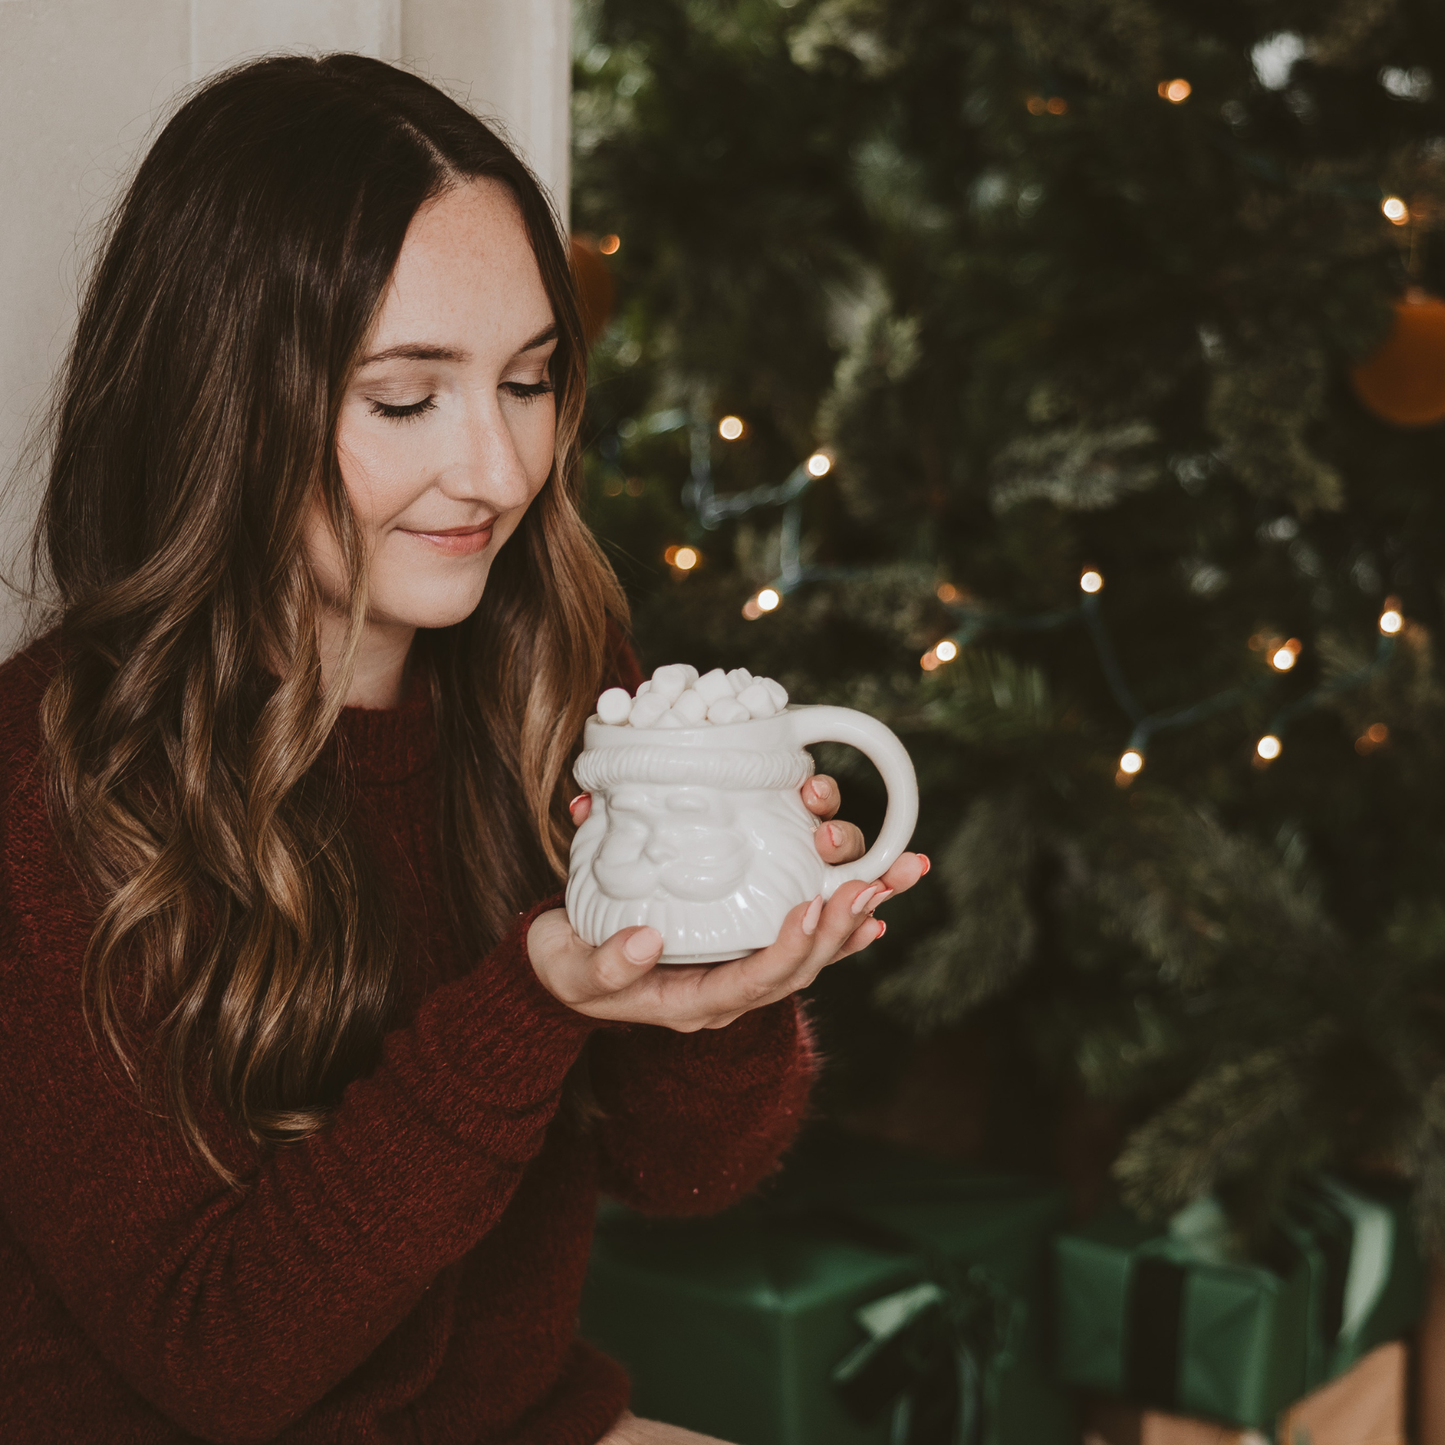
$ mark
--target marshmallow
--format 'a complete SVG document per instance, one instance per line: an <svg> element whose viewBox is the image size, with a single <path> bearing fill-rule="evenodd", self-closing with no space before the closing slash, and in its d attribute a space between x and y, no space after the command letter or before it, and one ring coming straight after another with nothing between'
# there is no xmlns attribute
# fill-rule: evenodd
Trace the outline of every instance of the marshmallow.
<svg viewBox="0 0 1445 1445"><path fill-rule="evenodd" d="M693 691L702 698L708 706L724 698L730 698L735 695L726 675L721 668L714 668L693 684Z"/></svg>
<svg viewBox="0 0 1445 1445"><path fill-rule="evenodd" d="M760 682L755 681L738 695L737 702L746 707L751 717L755 719L774 716L778 710L771 694Z"/></svg>
<svg viewBox="0 0 1445 1445"><path fill-rule="evenodd" d="M671 708L671 713L680 719L684 725L694 726L706 721L708 714L708 703L699 692L689 689L680 696Z"/></svg>
<svg viewBox="0 0 1445 1445"><path fill-rule="evenodd" d="M614 687L603 692L597 700L597 713L603 722L610 725L621 725L627 723L632 707L632 698L624 688Z"/></svg>
<svg viewBox="0 0 1445 1445"><path fill-rule="evenodd" d="M710 724L726 724L749 721L751 717L747 707L730 695L713 703L708 710L707 719Z"/></svg>
<svg viewBox="0 0 1445 1445"><path fill-rule="evenodd" d="M687 668L682 665L663 665L655 670L652 679L652 692L664 697L670 706L690 685Z"/></svg>
<svg viewBox="0 0 1445 1445"><path fill-rule="evenodd" d="M712 669L702 676L689 664L671 664L656 668L651 679L641 683L633 697L620 687L606 689L597 700L597 716L610 726L631 726L638 729L672 729L731 724L775 716L788 706L788 693L773 678L755 677L746 669Z"/></svg>
<svg viewBox="0 0 1445 1445"><path fill-rule="evenodd" d="M635 700L632 705L630 719L631 725L636 728L650 728L656 726L663 715L669 711L670 705L668 699L655 690Z"/></svg>

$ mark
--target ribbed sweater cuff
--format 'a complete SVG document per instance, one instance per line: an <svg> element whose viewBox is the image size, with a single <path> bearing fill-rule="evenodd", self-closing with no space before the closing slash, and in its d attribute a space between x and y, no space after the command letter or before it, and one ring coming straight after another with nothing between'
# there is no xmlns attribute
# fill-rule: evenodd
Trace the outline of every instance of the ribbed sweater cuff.
<svg viewBox="0 0 1445 1445"><path fill-rule="evenodd" d="M527 933L534 919L560 902L552 897L522 914L501 944L472 973L431 993L421 1006L393 1064L412 1075L415 1097L428 1114L462 1144L521 1164L540 1148L541 1131L554 1113L566 1075L599 1022L570 1009L552 996L539 981L527 955ZM420 1067L413 1069L405 1055L414 1050ZM429 1058L442 1065L426 1067Z"/></svg>
<svg viewBox="0 0 1445 1445"><path fill-rule="evenodd" d="M682 1033L651 1026L638 1026L634 1047L648 1055L653 1067L688 1083L691 1087L720 1094L734 1094L773 1085L797 1065L799 1052L811 1058L810 1038L797 1001L791 997L746 1013L724 1028Z"/></svg>

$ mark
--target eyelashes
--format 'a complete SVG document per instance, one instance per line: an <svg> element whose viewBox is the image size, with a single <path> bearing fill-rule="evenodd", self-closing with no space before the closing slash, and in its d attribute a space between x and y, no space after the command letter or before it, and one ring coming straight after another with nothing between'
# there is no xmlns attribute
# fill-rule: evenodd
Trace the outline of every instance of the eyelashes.
<svg viewBox="0 0 1445 1445"><path fill-rule="evenodd" d="M502 388L517 398L523 400L533 400L554 391L554 386L550 380L544 380L536 383L504 383Z"/></svg>
<svg viewBox="0 0 1445 1445"><path fill-rule="evenodd" d="M433 393L416 402L407 404L391 404L368 398L369 409L372 415L395 421L406 421L415 419L435 409L436 399ZM535 400L554 391L554 387L550 379L534 383L507 382L502 384L502 389L516 399L526 401Z"/></svg>
<svg viewBox="0 0 1445 1445"><path fill-rule="evenodd" d="M369 400L369 408L372 414L387 419L401 421L414 419L435 408L435 396L429 395L417 402L401 405L388 404L373 399Z"/></svg>

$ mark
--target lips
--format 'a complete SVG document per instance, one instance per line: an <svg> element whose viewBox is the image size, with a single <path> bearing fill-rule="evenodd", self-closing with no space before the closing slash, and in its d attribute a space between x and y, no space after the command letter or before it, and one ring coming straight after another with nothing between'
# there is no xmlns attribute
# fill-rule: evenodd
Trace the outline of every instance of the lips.
<svg viewBox="0 0 1445 1445"><path fill-rule="evenodd" d="M399 529L439 552L448 555L465 555L483 551L490 543L495 519L490 519L486 522L470 526L433 530L411 529Z"/></svg>

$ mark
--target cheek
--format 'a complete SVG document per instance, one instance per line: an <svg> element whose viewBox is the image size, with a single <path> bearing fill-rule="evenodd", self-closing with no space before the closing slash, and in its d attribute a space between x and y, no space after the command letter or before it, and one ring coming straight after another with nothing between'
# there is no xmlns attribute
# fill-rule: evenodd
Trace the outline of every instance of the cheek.
<svg viewBox="0 0 1445 1445"><path fill-rule="evenodd" d="M401 428L386 431L349 420L349 410L343 414L338 430L337 447L338 462L351 506L363 534L373 542L386 523L396 516L427 487L428 472L425 462L425 450L416 437L408 438Z"/></svg>
<svg viewBox="0 0 1445 1445"><path fill-rule="evenodd" d="M556 418L554 399L548 395L527 405L509 427L518 458L535 494L545 482L552 469L554 454Z"/></svg>

